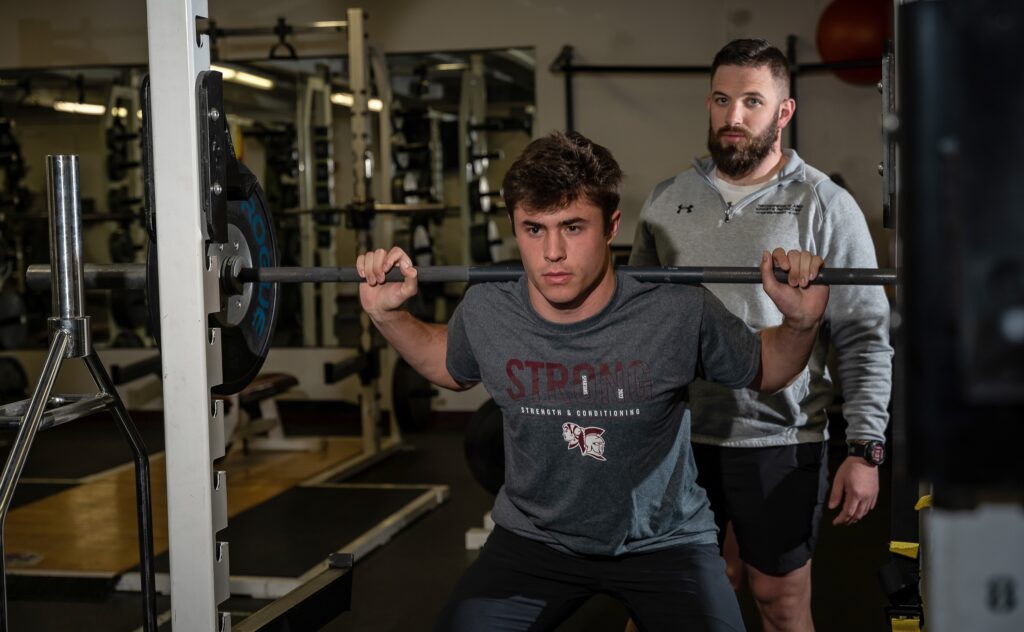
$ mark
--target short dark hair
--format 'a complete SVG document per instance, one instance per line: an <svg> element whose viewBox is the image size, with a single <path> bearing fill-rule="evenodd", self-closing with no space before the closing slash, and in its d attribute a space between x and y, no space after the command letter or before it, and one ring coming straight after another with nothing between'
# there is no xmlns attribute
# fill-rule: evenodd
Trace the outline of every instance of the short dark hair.
<svg viewBox="0 0 1024 632"><path fill-rule="evenodd" d="M720 66L738 66L751 68L768 67L773 77L781 88L780 92L783 98L788 98L790 87L789 64L787 58L779 49L763 39L737 39L730 42L715 55L711 67L712 79Z"/></svg>
<svg viewBox="0 0 1024 632"><path fill-rule="evenodd" d="M601 209L606 231L610 228L612 215L619 205L622 171L609 150L576 132L554 132L546 136L532 141L508 170L503 180L503 196L508 214L514 225L514 211L517 205L526 212L542 212L563 209L582 197Z"/></svg>

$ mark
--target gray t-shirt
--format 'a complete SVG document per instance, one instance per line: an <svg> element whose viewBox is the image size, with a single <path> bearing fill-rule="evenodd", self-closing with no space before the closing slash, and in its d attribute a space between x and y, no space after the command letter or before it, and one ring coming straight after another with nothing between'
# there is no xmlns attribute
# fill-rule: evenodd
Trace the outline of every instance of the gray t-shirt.
<svg viewBox="0 0 1024 632"><path fill-rule="evenodd" d="M733 387L747 386L756 376L760 360L760 339L703 287L645 284L619 273L613 298L600 313L577 323L557 324L542 319L530 305L525 276L517 282L480 284L470 288L449 323L446 367L453 378L464 385L481 381L504 413L506 474L492 513L495 523L517 534L578 555L607 555L656 550L684 543L715 543L715 527L704 490L696 485L690 438L687 386L697 375Z"/></svg>

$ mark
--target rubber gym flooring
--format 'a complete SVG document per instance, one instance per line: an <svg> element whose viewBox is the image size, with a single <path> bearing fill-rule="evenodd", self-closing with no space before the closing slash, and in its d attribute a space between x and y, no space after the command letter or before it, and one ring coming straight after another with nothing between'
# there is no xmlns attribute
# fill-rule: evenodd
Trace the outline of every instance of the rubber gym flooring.
<svg viewBox="0 0 1024 632"><path fill-rule="evenodd" d="M421 492L424 484L448 485L450 498L356 563L353 581L352 610L340 616L323 630L428 630L454 583L476 555L465 549L465 529L480 526L493 498L472 480L464 462L461 432L455 428L462 419L447 417L438 429L406 436L402 449L357 475L311 487L297 487L235 513L226 538L232 545L232 574L262 569L266 563L299 571L324 555L308 544L329 535L337 542L350 542L353 535ZM134 631L142 624L139 594L114 590L114 577L42 577L17 573L18 567L32 567L31 551L18 554L13 544L12 519L20 512L86 484L97 475L130 462L128 449L112 421L98 417L76 422L40 434L27 463L24 482L18 487L8 524L7 561L10 630L79 630ZM813 609L818 630L861 632L884 629L883 602L875 572L887 559L888 523L888 467L882 466L882 493L876 510L854 528L836 529L824 521L815 565ZM627 617L622 607L606 597L593 598L559 629L566 631L622 631ZM355 424L328 424L329 415L305 407L289 411L285 406L281 411L290 434L343 434L354 430ZM161 451L163 436L160 415L136 415L135 419L152 453ZM236 623L269 602L247 598L232 598L226 605ZM748 595L740 595L749 631L762 629ZM5 455L13 433L0 434L0 451ZM382 485L395 491L371 496L363 491ZM158 597L159 612L166 613L170 600ZM326 496L333 487L344 489L342 496ZM281 515L290 515L298 520L282 524ZM345 525L336 529L324 529L325 524ZM75 523L70 514L60 522Z"/></svg>

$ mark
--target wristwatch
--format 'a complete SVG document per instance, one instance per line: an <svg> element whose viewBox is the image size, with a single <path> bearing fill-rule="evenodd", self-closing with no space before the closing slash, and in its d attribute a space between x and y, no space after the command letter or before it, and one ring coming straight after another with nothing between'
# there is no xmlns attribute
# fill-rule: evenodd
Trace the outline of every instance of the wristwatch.
<svg viewBox="0 0 1024 632"><path fill-rule="evenodd" d="M885 459L885 442L874 440L869 441L858 441L848 442L848 456L857 456L866 460L869 464L877 466L883 463Z"/></svg>

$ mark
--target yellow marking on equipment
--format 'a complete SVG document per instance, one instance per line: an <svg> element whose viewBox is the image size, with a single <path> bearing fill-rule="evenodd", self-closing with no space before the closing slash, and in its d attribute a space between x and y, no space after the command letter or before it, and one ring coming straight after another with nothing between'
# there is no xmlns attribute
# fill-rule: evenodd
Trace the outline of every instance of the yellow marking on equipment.
<svg viewBox="0 0 1024 632"><path fill-rule="evenodd" d="M915 505L915 510L919 511L925 508L931 508L933 505L932 499L932 495L926 495L921 497Z"/></svg>
<svg viewBox="0 0 1024 632"><path fill-rule="evenodd" d="M889 549L891 553L913 559L917 559L919 554L920 544L912 542L891 541Z"/></svg>
<svg viewBox="0 0 1024 632"><path fill-rule="evenodd" d="M911 619L891 619L891 628L892 632L921 632L920 619L913 618Z"/></svg>

